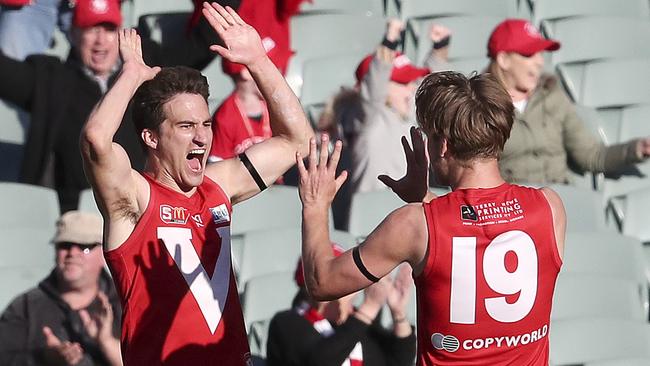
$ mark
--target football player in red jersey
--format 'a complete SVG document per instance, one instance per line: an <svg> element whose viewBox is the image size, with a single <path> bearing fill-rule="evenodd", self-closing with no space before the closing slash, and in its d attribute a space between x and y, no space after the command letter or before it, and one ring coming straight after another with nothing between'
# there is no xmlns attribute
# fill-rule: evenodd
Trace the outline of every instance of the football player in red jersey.
<svg viewBox="0 0 650 366"><path fill-rule="evenodd" d="M206 166L212 140L211 121L207 103L207 81L198 71L180 67L163 69L147 66L142 59L139 36L132 30L120 30L120 52L124 63L118 79L89 117L81 136L81 147L86 172L104 219L104 252L121 298L124 311L121 344L125 365L204 365L217 363L224 365L247 365L251 362L244 324L230 260L230 219L233 205L257 194L293 165L296 151L307 152L308 141L313 134L299 102L276 67L267 57L258 34L231 9L205 3L203 13L226 46L212 45L211 49L230 61L240 63L247 67L268 104L273 137L250 148L236 158L225 160ZM132 97L135 123L147 154L147 164L143 173L133 170L125 152L112 138Z"/></svg>
<svg viewBox="0 0 650 366"><path fill-rule="evenodd" d="M442 185L451 186L453 192L439 197L427 192L429 164L424 143L416 130L411 131L413 150L403 137L408 164L407 175L398 181L385 177L380 178L409 204L394 211L357 247L334 259L329 246L328 209L334 196L347 177L346 173L334 177L342 146L339 141L329 160L327 151L316 152L316 144L312 138L307 168L298 152L297 161L300 173L300 195L303 205L303 259L307 288L318 301L336 298L368 286L386 275L403 261L412 265L417 294L418 365L548 365L549 351L548 332L554 286L562 261L565 230L565 212L559 196L548 188L537 189L507 184L499 173L498 160L513 123L513 106L510 97L497 80L486 74L468 78L455 72L440 72L426 77L416 93L417 121L427 138L426 149L435 178ZM327 136L321 142L327 146Z"/></svg>

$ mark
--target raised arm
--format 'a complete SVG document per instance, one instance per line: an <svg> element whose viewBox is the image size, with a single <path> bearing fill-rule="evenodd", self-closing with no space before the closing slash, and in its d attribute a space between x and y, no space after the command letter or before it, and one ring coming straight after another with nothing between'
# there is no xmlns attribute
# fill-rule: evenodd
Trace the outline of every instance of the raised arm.
<svg viewBox="0 0 650 366"><path fill-rule="evenodd" d="M334 196L347 177L347 173L343 172L339 177L335 177L336 169L340 156L342 142L338 140L329 162L326 149L322 149L319 157L317 157L315 139L310 140L310 150L308 168L304 166L301 156L297 155L297 162L300 175L300 197L303 205L302 236L302 257L304 268L306 285L312 297L319 301L335 299L373 284L372 277L381 278L391 271L402 262L408 262L417 274L421 271L426 252L428 234L422 203L410 204L396 210L387 217L368 237L359 247L336 257L332 253L329 240L328 211ZM328 136L323 134L321 146L327 146ZM356 249L360 259L355 262L352 255Z"/></svg>
<svg viewBox="0 0 650 366"><path fill-rule="evenodd" d="M209 5L205 3L203 13L224 42L227 48L215 45L210 48L228 60L246 65L259 88L268 106L273 137L248 149L245 154L266 185L273 182L293 165L296 151L306 154L309 138L313 136L313 132L298 100L279 71L267 56L262 46L259 36L253 27L247 24L230 8L225 9L216 3ZM237 158L218 162L207 167L206 174L211 178L218 181L230 196L234 203L247 199L261 190L253 179L250 171Z"/></svg>
<svg viewBox="0 0 650 366"><path fill-rule="evenodd" d="M121 122L130 100L142 83L153 78L161 68L151 68L145 65L142 59L140 40L134 29L119 31L120 51L123 61L123 66L117 81L91 113L81 133L80 143L85 172L93 189L98 206L109 226L107 238L107 249L112 249L118 246L127 238L147 202L138 202L140 192L146 189L146 183L142 177L131 168L130 160L124 149L118 144L113 142L113 138Z"/></svg>

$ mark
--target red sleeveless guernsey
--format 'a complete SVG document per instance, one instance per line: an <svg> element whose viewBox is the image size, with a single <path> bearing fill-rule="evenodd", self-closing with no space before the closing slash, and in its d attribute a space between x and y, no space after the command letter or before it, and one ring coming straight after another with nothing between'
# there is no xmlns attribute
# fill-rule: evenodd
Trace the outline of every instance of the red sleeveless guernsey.
<svg viewBox="0 0 650 366"><path fill-rule="evenodd" d="M424 206L429 235L427 263L421 275L415 279L417 293L418 365L548 365L549 344L548 339L552 297L561 262L556 244L551 208L541 190L504 183L496 188L457 190L433 200Z"/></svg>
<svg viewBox="0 0 650 366"><path fill-rule="evenodd" d="M161 185L145 175L150 187L150 197L148 206L128 239L119 248L104 253L122 302L122 352L125 365L212 365L237 366L250 364L250 356L242 312L231 265L230 230L231 205L228 197L216 183L206 177L190 198Z"/></svg>

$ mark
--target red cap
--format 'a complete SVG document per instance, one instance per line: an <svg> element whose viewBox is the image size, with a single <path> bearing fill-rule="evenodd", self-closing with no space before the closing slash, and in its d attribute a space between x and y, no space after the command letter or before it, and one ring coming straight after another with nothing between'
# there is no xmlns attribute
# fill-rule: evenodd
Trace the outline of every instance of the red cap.
<svg viewBox="0 0 650 366"><path fill-rule="evenodd" d="M549 39L545 39L531 23L522 19L507 19L496 26L491 35L488 42L488 57L495 58L498 52L515 52L525 56L531 56L541 51L554 51L560 48L560 43L555 40Z"/></svg>
<svg viewBox="0 0 650 366"><path fill-rule="evenodd" d="M73 21L74 26L81 28L88 28L103 23L109 23L114 25L117 27L121 26L122 20L119 0L77 0L74 10Z"/></svg>
<svg viewBox="0 0 650 366"><path fill-rule="evenodd" d="M397 52L393 64L390 80L402 84L407 84L430 73L430 71L427 67L420 68L413 65L407 56ZM364 79L370 68L371 62L375 54L370 54L363 59L356 69L355 74L357 81L360 82Z"/></svg>
<svg viewBox="0 0 650 366"><path fill-rule="evenodd" d="M290 57L294 54L291 50L282 50L271 37L264 37L262 40L262 44L269 58L280 71L285 75ZM232 76L238 75L245 67L243 64L235 63L222 58L222 69L225 74Z"/></svg>
<svg viewBox="0 0 650 366"><path fill-rule="evenodd" d="M303 266L302 263L302 259L299 259L297 265L295 272L294 277L296 284L300 287L304 287L305 285ZM334 243L332 243L332 249L335 256L336 258L345 252L345 250L338 245Z"/></svg>

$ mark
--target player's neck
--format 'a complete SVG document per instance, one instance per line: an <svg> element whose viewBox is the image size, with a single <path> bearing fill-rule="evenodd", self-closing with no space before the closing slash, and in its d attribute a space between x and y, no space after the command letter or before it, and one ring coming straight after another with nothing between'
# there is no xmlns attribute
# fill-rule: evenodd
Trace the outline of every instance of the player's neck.
<svg viewBox="0 0 650 366"><path fill-rule="evenodd" d="M485 160L479 160L471 162L468 166L456 165L450 172L450 185L453 190L471 188L491 188L499 186L505 182L500 173L497 161L496 159L487 159Z"/></svg>
<svg viewBox="0 0 650 366"><path fill-rule="evenodd" d="M192 196L197 189L197 187L189 187L185 188L180 186L177 181L173 178L171 174L159 164L157 164L148 159L146 163L145 168L143 172L153 179L159 184L171 190L179 193L184 195L188 197Z"/></svg>

